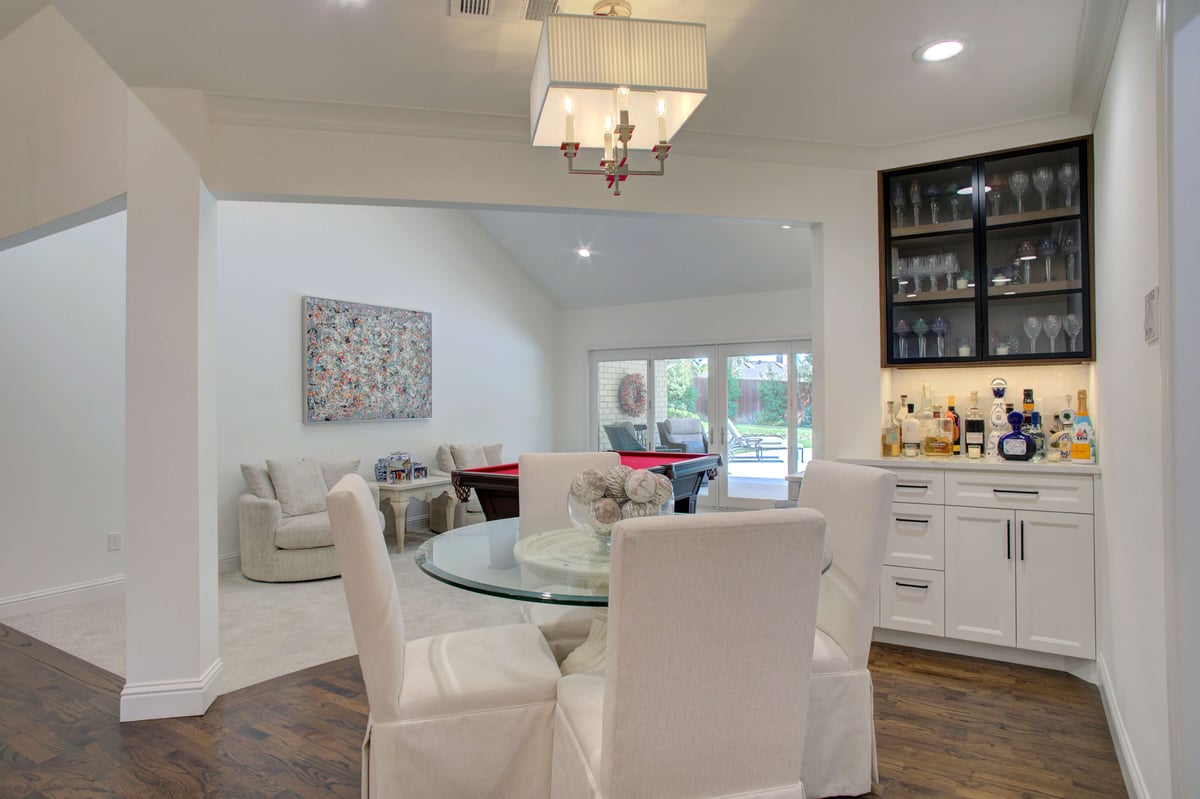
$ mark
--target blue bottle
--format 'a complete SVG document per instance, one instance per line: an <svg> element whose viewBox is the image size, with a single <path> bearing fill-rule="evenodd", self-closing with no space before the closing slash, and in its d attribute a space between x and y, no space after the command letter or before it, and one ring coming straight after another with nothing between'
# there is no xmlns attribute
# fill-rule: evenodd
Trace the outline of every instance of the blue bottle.
<svg viewBox="0 0 1200 799"><path fill-rule="evenodd" d="M998 445L998 452L1001 458L1008 460L1027 461L1032 459L1036 453L1036 444L1031 436L1021 431L1021 427L1024 417L1020 411L1014 411L1008 414L1007 420L1011 427L1011 431L1000 438Z"/></svg>

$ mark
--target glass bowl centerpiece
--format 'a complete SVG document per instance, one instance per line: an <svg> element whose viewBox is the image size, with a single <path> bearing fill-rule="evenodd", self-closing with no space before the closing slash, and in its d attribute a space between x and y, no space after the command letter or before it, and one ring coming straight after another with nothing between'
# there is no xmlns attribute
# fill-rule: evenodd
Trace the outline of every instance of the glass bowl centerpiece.
<svg viewBox="0 0 1200 799"><path fill-rule="evenodd" d="M627 466L619 465L605 472L587 468L575 476L569 489L567 506L569 517L575 527L598 541L604 550L611 550L611 531L619 520L671 513L674 503L671 481L664 476L644 469L634 470Z"/></svg>

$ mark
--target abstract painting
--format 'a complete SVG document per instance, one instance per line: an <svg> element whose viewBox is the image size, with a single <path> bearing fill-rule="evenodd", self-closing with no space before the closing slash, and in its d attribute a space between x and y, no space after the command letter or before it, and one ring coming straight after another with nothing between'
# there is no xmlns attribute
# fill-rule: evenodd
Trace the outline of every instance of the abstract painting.
<svg viewBox="0 0 1200 799"><path fill-rule="evenodd" d="M304 332L304 376L305 422L365 421L432 418L432 330L431 313L306 296L303 300Z"/></svg>

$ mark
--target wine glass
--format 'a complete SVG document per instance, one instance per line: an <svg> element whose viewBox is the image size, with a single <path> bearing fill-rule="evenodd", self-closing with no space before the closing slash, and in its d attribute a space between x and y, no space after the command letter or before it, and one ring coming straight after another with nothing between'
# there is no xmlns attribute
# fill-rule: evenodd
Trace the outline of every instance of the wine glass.
<svg viewBox="0 0 1200 799"><path fill-rule="evenodd" d="M1047 283L1051 282L1051 278L1052 258L1058 250L1058 244L1052 239L1047 238L1039 242L1037 251L1040 256L1044 257L1045 261L1045 279Z"/></svg>
<svg viewBox="0 0 1200 799"><path fill-rule="evenodd" d="M901 229L904 225L904 212L907 202L903 186L898 182L894 186L891 201L896 213L896 227Z"/></svg>
<svg viewBox="0 0 1200 799"><path fill-rule="evenodd" d="M1047 206L1047 194L1053 187L1055 182L1054 175L1054 170L1048 166L1041 166L1034 170L1032 178L1033 184L1035 188L1039 193L1041 200L1041 206L1042 210L1046 210Z"/></svg>
<svg viewBox="0 0 1200 799"><path fill-rule="evenodd" d="M1072 313L1068 313L1063 320L1063 328L1070 340L1070 351L1077 351L1077 338L1082 328L1081 320L1078 314Z"/></svg>
<svg viewBox="0 0 1200 799"><path fill-rule="evenodd" d="M1023 213L1023 195L1028 188L1030 181L1028 173L1022 170L1017 170L1010 174L1008 184L1010 189L1018 201L1017 213Z"/></svg>
<svg viewBox="0 0 1200 799"><path fill-rule="evenodd" d="M912 330L916 335L918 339L918 357L925 358L927 354L925 336L929 331L929 325L922 317L918 317L912 324Z"/></svg>
<svg viewBox="0 0 1200 799"><path fill-rule="evenodd" d="M930 326L930 330L935 334L937 357L945 357L945 341L950 328L948 321L944 318L939 316L934 319Z"/></svg>
<svg viewBox="0 0 1200 799"><path fill-rule="evenodd" d="M1065 201L1064 205L1067 207L1072 207L1073 191L1079 181L1079 173L1078 166L1072 162L1066 162L1061 165L1058 170L1058 184L1065 192Z"/></svg>
<svg viewBox="0 0 1200 799"><path fill-rule="evenodd" d="M988 176L987 181L987 186L989 187L988 198L991 204L991 216L999 216L1000 214L1003 196L1003 191L1008 182L1004 176L997 174Z"/></svg>
<svg viewBox="0 0 1200 799"><path fill-rule="evenodd" d="M938 224L940 221L941 199L941 188L936 184L931 184L925 189L925 194L930 206L931 218L931 224Z"/></svg>
<svg viewBox="0 0 1200 799"><path fill-rule="evenodd" d="M959 186L955 183L950 183L945 188L945 192L949 197L949 202L951 207L952 221L958 221L961 215L963 196L959 194Z"/></svg>
<svg viewBox="0 0 1200 799"><path fill-rule="evenodd" d="M1014 334L1010 334L1004 338L1003 342L1007 349L1009 355L1015 355L1020 353L1020 342L1019 337Z"/></svg>
<svg viewBox="0 0 1200 799"><path fill-rule="evenodd" d="M1056 353L1056 339L1063 327L1063 323L1059 316L1055 314L1047 314L1043 321L1043 329L1045 333L1050 340L1050 353Z"/></svg>
<svg viewBox="0 0 1200 799"><path fill-rule="evenodd" d="M910 183L909 193L909 197L913 210L913 223L915 227L920 224L920 209L922 202L922 193L920 181L915 179Z"/></svg>
<svg viewBox="0 0 1200 799"><path fill-rule="evenodd" d="M1066 254L1066 277L1068 281L1075 281L1075 276L1076 253L1079 251L1079 246L1075 235L1067 235L1063 240L1061 247L1062 252Z"/></svg>
<svg viewBox="0 0 1200 799"><path fill-rule="evenodd" d="M1042 329L1042 320L1037 316L1031 315L1024 318L1023 329L1030 342L1030 353L1036 353L1036 340Z"/></svg>
<svg viewBox="0 0 1200 799"><path fill-rule="evenodd" d="M908 321L904 319L898 319L894 321L893 331L897 337L897 358L902 359L908 358L907 343L907 337L910 332L910 327Z"/></svg>
<svg viewBox="0 0 1200 799"><path fill-rule="evenodd" d="M1020 245L1016 254L1017 259L1023 267L1023 282L1027 285L1031 282L1030 273L1030 268L1032 260L1036 259L1038 252L1037 245L1031 240L1025 240Z"/></svg>
<svg viewBox="0 0 1200 799"><path fill-rule="evenodd" d="M905 257L896 257L893 263L892 276L896 281L896 293L901 294L905 293L905 288L908 284L909 266L910 259Z"/></svg>

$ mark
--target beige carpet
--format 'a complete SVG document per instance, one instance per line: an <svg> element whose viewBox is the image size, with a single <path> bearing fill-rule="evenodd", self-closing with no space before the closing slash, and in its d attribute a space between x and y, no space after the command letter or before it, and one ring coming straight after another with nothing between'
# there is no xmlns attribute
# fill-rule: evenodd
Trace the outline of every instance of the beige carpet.
<svg viewBox="0 0 1200 799"><path fill-rule="evenodd" d="M354 654L356 649L340 578L298 583L277 584L253 582L236 572L219 576L219 640L224 669L223 693L307 667ZM520 621L519 603L452 588L421 573L413 561L417 541L410 539L405 554L391 554L409 639L458 630ZM103 600L60 607L35 616L20 616L5 620L6 624L112 672L124 675L124 595L117 595Z"/></svg>

